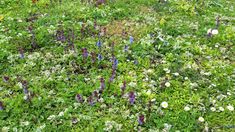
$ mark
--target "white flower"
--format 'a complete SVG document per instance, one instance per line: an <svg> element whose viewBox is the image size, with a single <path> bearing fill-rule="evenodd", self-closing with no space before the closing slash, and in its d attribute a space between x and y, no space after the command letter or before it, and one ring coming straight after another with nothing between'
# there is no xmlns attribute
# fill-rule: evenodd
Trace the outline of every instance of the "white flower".
<svg viewBox="0 0 235 132"><path fill-rule="evenodd" d="M216 111L216 108L215 107L211 107L210 109L212 112Z"/></svg>
<svg viewBox="0 0 235 132"><path fill-rule="evenodd" d="M168 82L166 82L165 85L166 87L170 87L171 84Z"/></svg>
<svg viewBox="0 0 235 132"><path fill-rule="evenodd" d="M220 112L224 111L224 108L223 107L219 107L219 111L222 111Z"/></svg>
<svg viewBox="0 0 235 132"><path fill-rule="evenodd" d="M55 115L51 115L46 119L49 120L53 120L57 117Z"/></svg>
<svg viewBox="0 0 235 132"><path fill-rule="evenodd" d="M208 34L212 33L212 29L211 28L207 30L207 34Z"/></svg>
<svg viewBox="0 0 235 132"><path fill-rule="evenodd" d="M58 116L60 117L64 115L64 112L60 112Z"/></svg>
<svg viewBox="0 0 235 132"><path fill-rule="evenodd" d="M234 111L234 107L232 105L228 105L227 108L229 111Z"/></svg>
<svg viewBox="0 0 235 132"><path fill-rule="evenodd" d="M19 123L22 125L20 126L27 126L31 123L28 121L23 122Z"/></svg>
<svg viewBox="0 0 235 132"><path fill-rule="evenodd" d="M175 72L177 73L173 73L173 75L178 76L179 76L179 73Z"/></svg>
<svg viewBox="0 0 235 132"><path fill-rule="evenodd" d="M167 68L162 69L167 73L170 73L170 70Z"/></svg>
<svg viewBox="0 0 235 132"><path fill-rule="evenodd" d="M211 31L212 35L217 35L218 34L218 30L216 29L214 29Z"/></svg>
<svg viewBox="0 0 235 132"><path fill-rule="evenodd" d="M164 101L164 102L161 103L161 107L166 108L168 107L168 103Z"/></svg>
<svg viewBox="0 0 235 132"><path fill-rule="evenodd" d="M190 107L186 106L184 108L185 111L189 111L190 109Z"/></svg>
<svg viewBox="0 0 235 132"><path fill-rule="evenodd" d="M203 117L199 117L198 120L200 122L204 122L205 121Z"/></svg>

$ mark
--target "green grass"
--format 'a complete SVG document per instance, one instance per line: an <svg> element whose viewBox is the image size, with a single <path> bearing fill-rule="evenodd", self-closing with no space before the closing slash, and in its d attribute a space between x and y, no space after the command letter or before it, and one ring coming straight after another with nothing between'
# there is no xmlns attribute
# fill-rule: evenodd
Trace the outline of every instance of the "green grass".
<svg viewBox="0 0 235 132"><path fill-rule="evenodd" d="M161 2L154 0L112 0L105 4L97 7L93 4L88 4L72 0L52 3L48 0L41 0L33 5L31 1L1 0L0 5L0 77L10 77L8 82L0 81L0 101L4 104L4 109L0 111L0 127L4 132L7 128L11 131L88 131L160 131L164 130L175 131L202 131L206 129L217 131L234 131L235 121L234 111L230 111L227 106L235 106L235 50L234 46L235 40L235 17L234 10L235 2L231 0L216 0L212 1L206 0L184 0ZM59 27L61 21L67 38L70 28L74 31L75 38L74 42L75 52L71 50L65 51L66 43L59 43L55 38L55 34ZM87 101L88 97L92 95L93 91L99 89L101 76L105 79L105 89L101 95L101 99L92 106ZM90 31L98 33L98 30L93 29L95 19L98 26L107 27L107 36L101 36L102 44L101 52L95 44L100 39L91 35ZM84 46L90 52L101 53L104 59L91 63L91 55L84 61L81 50ZM118 66L113 83L108 83L112 73L112 50L111 43L115 43L113 54L118 60ZM30 101L24 100L24 93L21 84L21 79L28 81L28 90L33 94ZM216 27L215 22L218 15L220 18L219 33L210 37L206 36L208 29ZM31 34L27 28L32 24L38 48L32 49L31 44ZM136 95L136 100L133 106L129 104L128 94L132 90ZM78 103L75 99L75 94L82 94L85 103ZM120 96L123 80L127 82L124 98ZM143 125L138 125L138 117L142 114L146 117ZM85 36L81 39L82 22L86 27ZM24 59L19 58L19 47L24 49ZM33 23L25 21L36 14L37 18ZM134 37L134 43L129 45L129 35ZM162 108L161 103L165 101L169 104L167 108ZM148 103L152 99L151 111L148 110ZM124 52L124 45L129 46L128 52ZM184 110L184 106L190 106L189 112ZM204 117L204 122L198 121L198 117ZM122 35L123 29L127 32L126 36ZM77 119L77 123L73 124L72 119ZM219 111L220 107L224 107L224 111ZM169 87L165 86L166 82L170 83ZM217 111L211 111L212 106ZM166 125L171 126L168 130ZM138 60L138 64L133 63Z"/></svg>

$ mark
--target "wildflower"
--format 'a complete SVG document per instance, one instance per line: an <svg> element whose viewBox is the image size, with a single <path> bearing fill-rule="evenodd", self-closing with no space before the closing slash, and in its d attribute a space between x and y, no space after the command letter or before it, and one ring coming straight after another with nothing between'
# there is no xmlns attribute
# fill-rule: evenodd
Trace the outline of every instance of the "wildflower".
<svg viewBox="0 0 235 132"><path fill-rule="evenodd" d="M99 41L95 44L100 48L101 48L102 44L100 40L97 40Z"/></svg>
<svg viewBox="0 0 235 132"><path fill-rule="evenodd" d="M204 122L205 121L203 117L199 117L198 120L200 122Z"/></svg>
<svg viewBox="0 0 235 132"><path fill-rule="evenodd" d="M51 115L46 119L49 120L53 120L57 117L55 115Z"/></svg>
<svg viewBox="0 0 235 132"><path fill-rule="evenodd" d="M94 104L93 97L91 96L89 96L88 98L88 102L92 107Z"/></svg>
<svg viewBox="0 0 235 132"><path fill-rule="evenodd" d="M224 108L223 107L219 107L219 111L223 112L224 110Z"/></svg>
<svg viewBox="0 0 235 132"><path fill-rule="evenodd" d="M185 111L189 111L190 109L190 107L186 106L184 108Z"/></svg>
<svg viewBox="0 0 235 132"><path fill-rule="evenodd" d="M88 57L88 53L87 48L82 48L82 52L83 58L87 58Z"/></svg>
<svg viewBox="0 0 235 132"><path fill-rule="evenodd" d="M113 63L113 67L111 68L116 69L118 64L118 60L115 58Z"/></svg>
<svg viewBox="0 0 235 132"><path fill-rule="evenodd" d="M79 94L78 93L75 97L75 98L77 101L78 102L82 103L83 101L83 99L81 95Z"/></svg>
<svg viewBox="0 0 235 132"><path fill-rule="evenodd" d="M131 45L134 41L134 39L131 35L130 37L130 43Z"/></svg>
<svg viewBox="0 0 235 132"><path fill-rule="evenodd" d="M144 123L144 118L145 120L144 115L140 115L138 119L138 121L139 125L143 125Z"/></svg>
<svg viewBox="0 0 235 132"><path fill-rule="evenodd" d="M132 90L129 94L129 101L131 105L133 105L135 101L135 94Z"/></svg>
<svg viewBox="0 0 235 132"><path fill-rule="evenodd" d="M123 86L121 88L121 95L124 95L124 92L126 88L126 81L123 81Z"/></svg>
<svg viewBox="0 0 235 132"><path fill-rule="evenodd" d="M217 35L218 34L218 30L216 29L214 29L211 31L212 35Z"/></svg>
<svg viewBox="0 0 235 132"><path fill-rule="evenodd" d="M0 101L0 110L4 110L3 102Z"/></svg>
<svg viewBox="0 0 235 132"><path fill-rule="evenodd" d="M164 101L164 102L161 103L161 107L166 108L168 107L168 103Z"/></svg>
<svg viewBox="0 0 235 132"><path fill-rule="evenodd" d="M72 118L72 124L76 124L78 121L78 119L76 118Z"/></svg>
<svg viewBox="0 0 235 132"><path fill-rule="evenodd" d="M102 59L102 55L100 54L98 54L98 60L101 61Z"/></svg>
<svg viewBox="0 0 235 132"><path fill-rule="evenodd" d="M212 112L216 111L216 108L215 107L211 107L210 109Z"/></svg>
<svg viewBox="0 0 235 132"><path fill-rule="evenodd" d="M234 107L232 105L228 105L227 108L229 111L234 111Z"/></svg>
<svg viewBox="0 0 235 132"><path fill-rule="evenodd" d="M129 45L125 45L124 50L126 52L127 52L129 47L127 46Z"/></svg>
<svg viewBox="0 0 235 132"><path fill-rule="evenodd" d="M105 87L105 82L104 78L100 78L100 93L102 93Z"/></svg>
<svg viewBox="0 0 235 132"><path fill-rule="evenodd" d="M60 116L58 117L64 116L64 112L60 112L58 116Z"/></svg>
<svg viewBox="0 0 235 132"><path fill-rule="evenodd" d="M168 82L166 82L165 85L166 87L170 87L172 85Z"/></svg>
<svg viewBox="0 0 235 132"><path fill-rule="evenodd" d="M4 82L8 82L10 78L6 76L4 76L3 79Z"/></svg>
<svg viewBox="0 0 235 132"><path fill-rule="evenodd" d="M134 60L134 64L137 65L138 64L138 60Z"/></svg>

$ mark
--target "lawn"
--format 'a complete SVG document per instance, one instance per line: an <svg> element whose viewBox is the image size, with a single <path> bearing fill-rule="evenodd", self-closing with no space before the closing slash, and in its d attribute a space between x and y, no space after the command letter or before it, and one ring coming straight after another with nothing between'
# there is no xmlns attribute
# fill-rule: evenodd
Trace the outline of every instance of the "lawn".
<svg viewBox="0 0 235 132"><path fill-rule="evenodd" d="M41 132L59 131L64 132L71 131L78 132L82 131L87 132L117 131L178 132L212 131L235 132L235 8L235 0L229 0L96 0L46 0L0 0L0 130L4 132L18 131Z"/></svg>

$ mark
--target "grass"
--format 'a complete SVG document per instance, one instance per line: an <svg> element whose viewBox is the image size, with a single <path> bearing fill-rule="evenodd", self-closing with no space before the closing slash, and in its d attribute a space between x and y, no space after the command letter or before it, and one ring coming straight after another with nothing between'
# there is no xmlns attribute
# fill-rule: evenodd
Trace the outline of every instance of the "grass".
<svg viewBox="0 0 235 132"><path fill-rule="evenodd" d="M235 2L231 0L219 0L211 1L207 0L191 1L184 0L163 2L152 0L112 0L102 5L96 7L94 3L89 4L71 0L52 2L48 0L41 0L34 4L30 1L2 0L0 6L0 74L2 78L0 82L0 100L3 105L0 111L0 128L4 131L107 131L234 131L235 120L234 116L235 94L234 84L235 76L234 44L235 40L234 10ZM219 17L218 34L208 37L207 30L216 28L216 17ZM101 89L100 78L104 78L105 89L98 97L93 93ZM61 42L56 39L56 33L63 30L66 42ZM135 94L135 101L132 106L129 101L129 94L132 90ZM84 102L80 102L75 99L76 94L81 94ZM144 121L142 125L138 123L139 116L144 114ZM113 68L113 56L118 60L117 68ZM121 88L126 80L126 89L121 97ZM102 43L101 48L96 45L99 39ZM130 45L130 36L134 37L134 42ZM84 47L88 52L88 58L85 57ZM19 58L21 49L25 57ZM37 47L32 47L31 42L36 42ZM167 102L167 107L162 106L162 102ZM94 29L94 21L96 22L98 28ZM102 55L102 59L98 60L98 54ZM113 82L109 81L113 74ZM102 35L106 27L106 34ZM204 121L198 119L203 116ZM92 100L94 104L90 106ZM100 31L100 37L97 36ZM125 46L128 47L125 52ZM91 52L94 52L93 58Z"/></svg>

